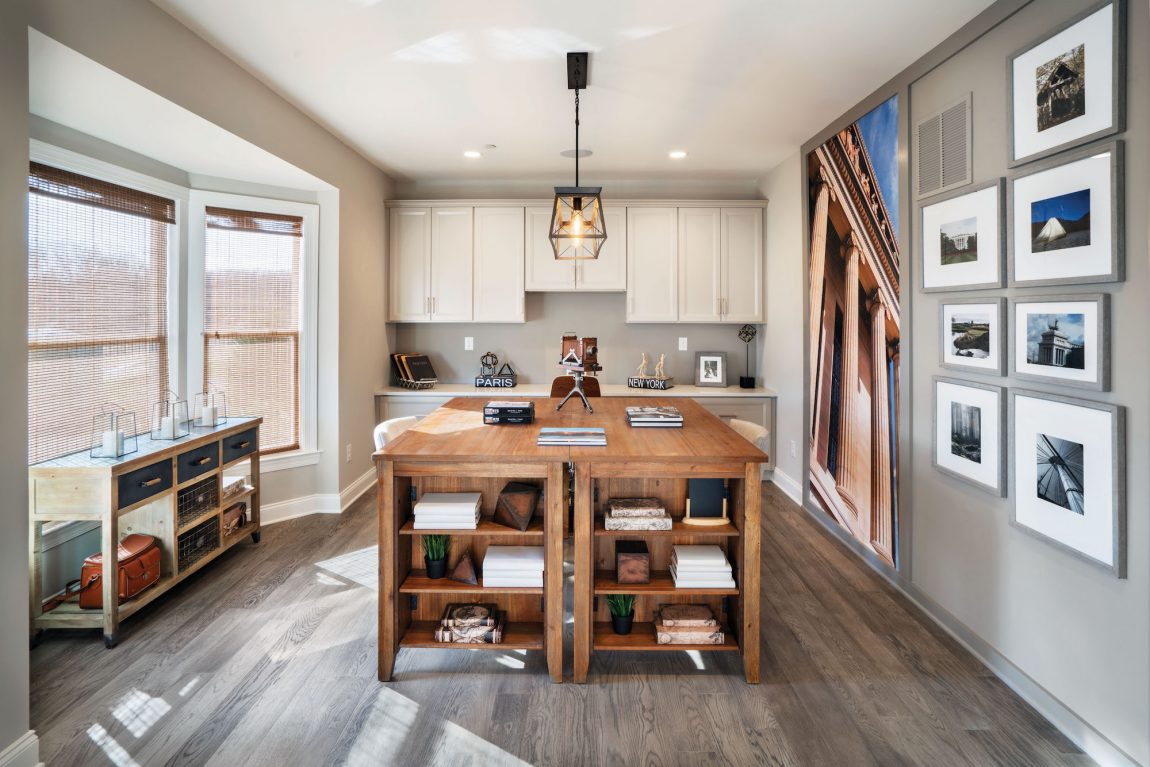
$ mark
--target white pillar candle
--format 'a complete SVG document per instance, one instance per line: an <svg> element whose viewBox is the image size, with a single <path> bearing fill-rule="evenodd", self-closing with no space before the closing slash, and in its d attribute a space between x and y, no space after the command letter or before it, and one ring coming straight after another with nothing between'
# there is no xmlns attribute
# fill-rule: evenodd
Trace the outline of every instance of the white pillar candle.
<svg viewBox="0 0 1150 767"><path fill-rule="evenodd" d="M102 433L102 454L106 457L118 457L123 454L125 434L123 430L108 430Z"/></svg>
<svg viewBox="0 0 1150 767"><path fill-rule="evenodd" d="M170 416L162 416L160 423L160 434L162 439L175 439L176 433L176 422L174 417Z"/></svg>
<svg viewBox="0 0 1150 767"><path fill-rule="evenodd" d="M216 418L216 408L213 406L205 406L201 409L198 424L200 426L210 427L215 426Z"/></svg>

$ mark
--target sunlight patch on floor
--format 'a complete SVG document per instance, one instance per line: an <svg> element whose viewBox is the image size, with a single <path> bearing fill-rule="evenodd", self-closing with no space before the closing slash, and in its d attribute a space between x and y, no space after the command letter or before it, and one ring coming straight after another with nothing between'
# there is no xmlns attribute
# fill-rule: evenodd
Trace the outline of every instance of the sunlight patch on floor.
<svg viewBox="0 0 1150 767"><path fill-rule="evenodd" d="M388 688L382 688L377 696L360 732L348 755L347 764L351 766L400 764L406 750L405 741L419 712L419 704Z"/></svg>
<svg viewBox="0 0 1150 767"><path fill-rule="evenodd" d="M90 739L101 748L110 761L117 767L141 767L122 746L108 733L104 727L98 724L93 724L88 728L87 733Z"/></svg>
<svg viewBox="0 0 1150 767"><path fill-rule="evenodd" d="M162 698L153 697L137 689L132 689L112 710L113 717L123 725L134 737L139 738L143 735L161 718L173 708Z"/></svg>
<svg viewBox="0 0 1150 767"><path fill-rule="evenodd" d="M701 652L697 650L689 650L685 651L687 655L695 664L697 670L706 670Z"/></svg>
<svg viewBox="0 0 1150 767"><path fill-rule="evenodd" d="M439 741L434 753L466 755L468 764L479 766L485 765L498 766L512 765L516 766L528 764L477 735L449 721L444 721Z"/></svg>
<svg viewBox="0 0 1150 767"><path fill-rule="evenodd" d="M342 585L353 583L374 590L378 590L378 546L375 545L315 563L316 567L325 572L317 573L317 579L326 585Z"/></svg>

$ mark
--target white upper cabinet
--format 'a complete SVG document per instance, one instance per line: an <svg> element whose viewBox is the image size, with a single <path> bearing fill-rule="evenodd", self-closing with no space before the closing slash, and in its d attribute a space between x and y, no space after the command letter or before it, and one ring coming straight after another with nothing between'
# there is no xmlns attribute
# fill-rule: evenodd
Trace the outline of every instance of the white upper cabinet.
<svg viewBox="0 0 1150 767"><path fill-rule="evenodd" d="M604 207L607 238L596 260L580 260L576 262L576 289L587 291L624 291L627 287L627 212L625 208Z"/></svg>
<svg viewBox="0 0 1150 767"><path fill-rule="evenodd" d="M627 289L626 318L628 322L678 322L678 290L677 225L678 209L674 207L628 207L627 212Z"/></svg>
<svg viewBox="0 0 1150 767"><path fill-rule="evenodd" d="M524 267L524 232L525 220L523 207L477 207L474 212L474 292L473 317L475 322L525 322Z"/></svg>
<svg viewBox="0 0 1150 767"><path fill-rule="evenodd" d="M432 236L430 282L430 320L434 322L466 322L472 320L473 234L473 212L471 207L432 207Z"/></svg>
<svg viewBox="0 0 1150 767"><path fill-rule="evenodd" d="M526 239L526 273L525 286L527 291L573 291L576 285L575 266L574 262L556 260L549 236L552 208L548 206L526 207L524 235Z"/></svg>
<svg viewBox="0 0 1150 767"><path fill-rule="evenodd" d="M389 320L402 322L428 320L430 316L431 209L427 207L413 208L391 208L389 219Z"/></svg>
<svg viewBox="0 0 1150 767"><path fill-rule="evenodd" d="M678 320L682 322L715 322L721 319L722 309L720 279L721 265L721 208L680 208L678 212L678 232L679 302Z"/></svg>
<svg viewBox="0 0 1150 767"><path fill-rule="evenodd" d="M764 321L764 285L763 212L761 208L723 208L721 228L721 281L722 319L727 322L750 323L760 323Z"/></svg>

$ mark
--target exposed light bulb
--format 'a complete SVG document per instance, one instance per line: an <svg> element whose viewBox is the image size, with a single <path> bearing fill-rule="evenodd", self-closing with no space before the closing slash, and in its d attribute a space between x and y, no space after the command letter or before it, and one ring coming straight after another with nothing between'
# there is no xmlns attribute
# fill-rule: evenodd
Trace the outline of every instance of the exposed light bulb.
<svg viewBox="0 0 1150 767"><path fill-rule="evenodd" d="M584 222L582 214L578 211L575 211L572 217L570 225L570 230L572 234L577 236L581 234Z"/></svg>
<svg viewBox="0 0 1150 767"><path fill-rule="evenodd" d="M683 150L674 150L669 152L669 157L672 159L683 159L687 157L687 152Z"/></svg>

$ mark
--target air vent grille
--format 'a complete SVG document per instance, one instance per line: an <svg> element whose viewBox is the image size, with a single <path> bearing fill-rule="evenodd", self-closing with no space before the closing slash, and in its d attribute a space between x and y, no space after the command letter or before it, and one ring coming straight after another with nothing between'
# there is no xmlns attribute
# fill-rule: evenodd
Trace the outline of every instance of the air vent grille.
<svg viewBox="0 0 1150 767"><path fill-rule="evenodd" d="M971 101L969 93L966 98L942 111L919 122L915 129L916 190L918 199L971 183Z"/></svg>

